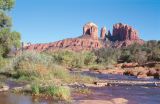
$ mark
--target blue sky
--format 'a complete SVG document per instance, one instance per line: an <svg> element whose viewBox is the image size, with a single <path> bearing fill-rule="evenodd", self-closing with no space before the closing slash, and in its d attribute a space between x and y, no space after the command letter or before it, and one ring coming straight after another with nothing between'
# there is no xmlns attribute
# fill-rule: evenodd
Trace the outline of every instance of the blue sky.
<svg viewBox="0 0 160 104"><path fill-rule="evenodd" d="M82 34L82 28L84 24L91 21L97 24L100 30L101 26L105 26L112 31L113 24L121 22L132 26L139 31L140 37L145 40L152 40L150 39L160 40L160 0L16 0L16 4L14 9L9 13L12 18L13 22L13 29L21 33L22 37L22 41L27 42L38 43L42 43L51 42L67 38L71 38L79 36Z"/></svg>

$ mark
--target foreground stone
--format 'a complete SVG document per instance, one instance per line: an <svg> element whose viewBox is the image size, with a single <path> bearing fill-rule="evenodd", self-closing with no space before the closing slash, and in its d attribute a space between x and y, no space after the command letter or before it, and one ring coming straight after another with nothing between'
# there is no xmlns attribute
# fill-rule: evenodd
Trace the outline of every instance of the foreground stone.
<svg viewBox="0 0 160 104"><path fill-rule="evenodd" d="M5 86L3 86L0 88L0 92L8 91L9 90L9 86L4 85Z"/></svg>
<svg viewBox="0 0 160 104"><path fill-rule="evenodd" d="M149 85L158 86L159 88L160 84L160 81L141 81L127 80L103 80L99 82L96 82L100 84L103 83L101 84L107 83L107 85L130 85L131 86L135 85L136 87L136 85L141 86Z"/></svg>
<svg viewBox="0 0 160 104"><path fill-rule="evenodd" d="M123 98L115 98L108 101L109 100L79 100L78 103L81 104L128 104L128 100ZM76 101L75 100L75 102L76 102Z"/></svg>
<svg viewBox="0 0 160 104"><path fill-rule="evenodd" d="M25 91L28 91L29 93L32 89L31 90L31 85L27 84L28 85L16 87L12 88L13 91L17 91L18 92L23 91L21 92Z"/></svg>
<svg viewBox="0 0 160 104"><path fill-rule="evenodd" d="M126 71L122 69L107 69L105 70L97 70L95 71L101 74L115 74L124 75L122 74Z"/></svg>

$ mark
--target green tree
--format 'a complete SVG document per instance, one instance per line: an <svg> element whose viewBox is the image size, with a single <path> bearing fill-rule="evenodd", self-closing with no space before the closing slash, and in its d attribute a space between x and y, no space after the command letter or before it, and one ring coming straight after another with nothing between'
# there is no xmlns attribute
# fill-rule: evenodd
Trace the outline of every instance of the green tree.
<svg viewBox="0 0 160 104"><path fill-rule="evenodd" d="M0 0L0 9L3 10L11 10L13 7L15 3L15 0Z"/></svg>
<svg viewBox="0 0 160 104"><path fill-rule="evenodd" d="M108 48L102 48L98 50L96 50L94 51L95 55L97 58L96 62L98 63L107 64L105 65L116 63L118 58L119 58L120 54L121 54L121 50L120 49Z"/></svg>
<svg viewBox="0 0 160 104"><path fill-rule="evenodd" d="M7 12L11 10L13 8L15 1L13 0L0 0L0 56L6 57L12 47L17 48L20 46L20 33L14 31L13 33L11 30L11 28L12 24L11 19L7 14Z"/></svg>

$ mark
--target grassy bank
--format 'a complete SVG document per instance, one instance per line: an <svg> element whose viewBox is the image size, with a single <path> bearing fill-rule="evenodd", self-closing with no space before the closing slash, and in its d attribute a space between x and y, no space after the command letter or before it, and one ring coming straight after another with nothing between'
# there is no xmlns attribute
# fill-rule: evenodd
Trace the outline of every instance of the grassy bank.
<svg viewBox="0 0 160 104"><path fill-rule="evenodd" d="M31 93L37 95L42 95L40 94L47 95L57 97L64 100L68 100L70 96L70 88L63 86L72 83L93 83L95 79L88 76L86 76L78 74L71 74L68 69L81 69L88 68L91 70L95 70L102 69L100 70L115 69L114 63L115 64L116 64L120 62L132 62L137 63L140 65L149 61L159 61L160 51L159 52L160 47L160 43L158 42L151 41L141 45L133 44L133 45L119 49L109 48L103 48L98 50L88 51L76 52L69 50L61 50L53 52L44 52L40 53L34 52L23 52L22 54L15 56L17 57L8 58L0 57L0 71L1 75L5 75L11 78L16 81L20 81L25 82L31 85ZM149 70L148 75L155 75L159 77L159 66L155 66L157 67L151 67L155 69L156 70Z"/></svg>
<svg viewBox="0 0 160 104"><path fill-rule="evenodd" d="M42 53L42 54L34 52L25 52L21 55L19 55L8 62L8 65L4 66L0 71L2 73L7 73L13 80L18 81L25 82L31 85L31 94L37 95L44 95L56 97L56 98L64 100L69 100L70 98L70 88L63 85L76 82L81 83L92 83L94 80L95 79L87 76L83 76L79 74L70 74L66 67L62 65L58 65L57 61L50 55Z"/></svg>

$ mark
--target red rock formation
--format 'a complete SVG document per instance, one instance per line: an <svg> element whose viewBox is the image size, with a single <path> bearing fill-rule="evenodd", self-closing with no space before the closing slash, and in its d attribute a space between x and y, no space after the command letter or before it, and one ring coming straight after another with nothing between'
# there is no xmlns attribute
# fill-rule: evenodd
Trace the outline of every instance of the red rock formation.
<svg viewBox="0 0 160 104"><path fill-rule="evenodd" d="M130 26L125 24L119 23L117 25L116 23L113 27L113 35L114 39L119 41L132 40L139 40L138 33L137 31Z"/></svg>
<svg viewBox="0 0 160 104"><path fill-rule="evenodd" d="M51 43L45 44L35 44L25 47L25 50L35 50L39 52L48 51L53 51L61 49L67 49L75 51L90 50L94 49L98 49L102 47L101 43L97 40L85 38L74 38L72 39L67 39Z"/></svg>
<svg viewBox="0 0 160 104"><path fill-rule="evenodd" d="M91 22L90 22L86 24L85 25L83 28L83 36L87 36L86 35L91 37L93 39L97 39L98 41L98 29L97 25Z"/></svg>
<svg viewBox="0 0 160 104"><path fill-rule="evenodd" d="M106 38L106 31L107 31L105 27L101 29L101 38L99 41L98 36L98 27L93 23L87 23L83 28L83 34L81 37L68 39L63 40L55 42L43 44L35 44L27 46L26 46L22 49L27 50L35 50L39 52L48 51L52 51L62 49L67 49L76 51L87 50L98 49L102 47L113 47L118 48L130 45L136 42L136 43L143 44L143 40L140 40L138 37L137 31L135 30L131 27L127 25L119 24L114 25L113 28L113 34L112 36L109 30L107 37L110 41L106 42L100 40ZM115 39L117 40L112 40ZM111 41L113 42L110 42Z"/></svg>
<svg viewBox="0 0 160 104"><path fill-rule="evenodd" d="M107 30L106 27L103 27L101 30L100 38L103 40L107 40L106 39Z"/></svg>

